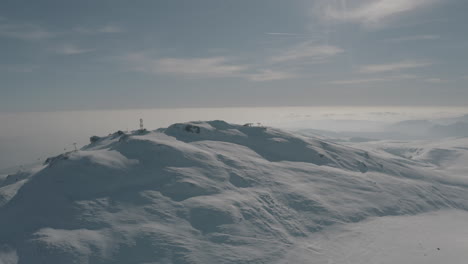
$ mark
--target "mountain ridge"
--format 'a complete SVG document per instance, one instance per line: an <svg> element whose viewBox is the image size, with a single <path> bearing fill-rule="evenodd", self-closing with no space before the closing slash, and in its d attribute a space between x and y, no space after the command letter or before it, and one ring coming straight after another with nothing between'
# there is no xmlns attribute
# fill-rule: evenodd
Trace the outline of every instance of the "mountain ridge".
<svg viewBox="0 0 468 264"><path fill-rule="evenodd" d="M317 253L307 251L296 259L288 253L300 242L328 226L361 221L371 217L414 214L447 208L468 209L467 186L430 171L417 162L379 152L367 151L317 139L301 136L273 128L235 125L220 121L178 123L153 131L140 130L129 133L117 132L105 137L92 137L92 143L79 150L62 154L48 160L46 164L14 181L20 175L10 175L0 183L0 195L5 201L0 207L0 244L17 254L17 263L270 263L299 262Z"/></svg>

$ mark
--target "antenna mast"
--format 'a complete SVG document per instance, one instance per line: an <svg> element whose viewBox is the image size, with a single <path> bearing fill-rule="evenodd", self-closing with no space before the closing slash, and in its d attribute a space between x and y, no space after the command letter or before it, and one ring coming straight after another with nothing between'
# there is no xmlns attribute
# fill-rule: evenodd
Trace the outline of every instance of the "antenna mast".
<svg viewBox="0 0 468 264"><path fill-rule="evenodd" d="M140 130L143 130L144 129L143 120L144 119L140 118Z"/></svg>

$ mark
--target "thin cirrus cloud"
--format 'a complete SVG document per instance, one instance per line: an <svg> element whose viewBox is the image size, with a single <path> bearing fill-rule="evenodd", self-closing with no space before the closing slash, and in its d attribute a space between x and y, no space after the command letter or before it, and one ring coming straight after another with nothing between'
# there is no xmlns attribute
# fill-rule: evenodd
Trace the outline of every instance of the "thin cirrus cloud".
<svg viewBox="0 0 468 264"><path fill-rule="evenodd" d="M222 77L235 76L247 69L248 66L231 64L226 57L191 58L170 58L154 59L147 55L139 53L135 54L130 54L125 57L125 61L131 65L132 70L142 72L156 74L164 74L194 77Z"/></svg>
<svg viewBox="0 0 468 264"><path fill-rule="evenodd" d="M26 41L34 41L46 39L53 37L55 34L37 25L29 23L14 23L4 18L4 19L0 20L0 37L18 39Z"/></svg>
<svg viewBox="0 0 468 264"><path fill-rule="evenodd" d="M244 64L236 64L224 57L190 58L170 58L154 59L146 54L140 53L126 55L124 59L126 64L130 66L132 71L141 72L151 74L162 74L180 77L197 78L215 78L234 77L241 78L256 82L274 81L288 79L295 77L296 75L292 73L279 70L263 69L257 69L253 66Z"/></svg>
<svg viewBox="0 0 468 264"><path fill-rule="evenodd" d="M402 62L386 64L378 64L368 65L362 66L359 70L359 72L364 73L380 73L391 72L410 69L425 67L432 65L432 63L430 62L416 61L402 61Z"/></svg>
<svg viewBox="0 0 468 264"><path fill-rule="evenodd" d="M263 64L257 65L242 64L236 63L233 59L221 56L214 57L194 58L153 58L149 55L144 53L136 53L130 54L124 57L125 63L133 71L137 71L152 74L162 74L178 76L210 78L231 77L237 77L258 82L282 80L294 78L300 75L290 70L290 64L295 62L324 63L330 58L345 51L339 47L328 45L317 45L312 42L306 41L285 49L274 54L263 58Z"/></svg>
<svg viewBox="0 0 468 264"><path fill-rule="evenodd" d="M233 76L246 69L246 67L241 65L235 65L229 64L227 59L224 57L210 57L208 58L182 59L172 58L167 58L158 60L153 63L152 68L155 71L160 73L189 75L196 76L218 76L220 77Z"/></svg>
<svg viewBox="0 0 468 264"><path fill-rule="evenodd" d="M99 32L104 33L119 33L123 32L123 29L119 27L110 25L105 26L101 27L98 30Z"/></svg>
<svg viewBox="0 0 468 264"><path fill-rule="evenodd" d="M418 76L414 75L406 74L402 74L400 75L396 75L384 77L374 78L363 78L359 79L341 80L330 81L329 84L340 85L350 85L363 84L379 82L383 82L398 81L414 79L418 78Z"/></svg>
<svg viewBox="0 0 468 264"><path fill-rule="evenodd" d="M297 75L293 73L281 71L271 70L261 70L257 73L256 73L248 75L248 78L253 81L263 82L264 81L273 81L289 79L296 77L297 77Z"/></svg>
<svg viewBox="0 0 468 264"><path fill-rule="evenodd" d="M0 64L0 71L12 72L17 73L30 73L34 71L34 70L38 68L38 66L32 65L6 65Z"/></svg>
<svg viewBox="0 0 468 264"><path fill-rule="evenodd" d="M95 50L93 49L86 49L80 48L74 45L67 44L57 48L56 51L57 54L66 55L74 55L92 52Z"/></svg>
<svg viewBox="0 0 468 264"><path fill-rule="evenodd" d="M446 80L439 78L428 78L423 80L425 81L425 82L434 84L438 84L448 82L448 80Z"/></svg>
<svg viewBox="0 0 468 264"><path fill-rule="evenodd" d="M327 19L335 20L343 22L350 22L362 24L368 26L376 26L380 25L385 21L396 16L414 11L428 6L439 0L343 0L339 1L335 0L327 0L325 1L321 1L319 6L322 14L324 14Z"/></svg>
<svg viewBox="0 0 468 264"><path fill-rule="evenodd" d="M124 31L122 28L114 25L107 25L99 27L93 28L88 28L78 27L70 31L57 32L53 32L39 25L27 22L16 21L12 21L4 17L0 17L0 38L6 38L17 39L25 41L34 41L45 40L55 38L59 36L65 36L70 33L76 32L84 34L114 33L119 33Z"/></svg>
<svg viewBox="0 0 468 264"><path fill-rule="evenodd" d="M107 25L103 26L94 28L84 27L78 27L74 28L74 31L84 34L91 34L110 33L119 33L124 32L124 29L118 26L112 25Z"/></svg>
<svg viewBox="0 0 468 264"><path fill-rule="evenodd" d="M384 41L389 42L397 43L402 42L413 41L432 40L436 40L442 38L438 35L416 35L414 36L407 36L396 38L387 39Z"/></svg>
<svg viewBox="0 0 468 264"><path fill-rule="evenodd" d="M310 62L323 62L327 59L337 55L345 51L337 46L327 45L318 45L313 42L303 42L284 51L276 55L271 57L270 60L275 63L288 62L301 60L302 61L306 60Z"/></svg>
<svg viewBox="0 0 468 264"><path fill-rule="evenodd" d="M361 79L358 79L342 80L329 81L330 84L341 85L345 85L362 84L376 82L381 82L389 80L390 79L384 78L365 78Z"/></svg>
<svg viewBox="0 0 468 264"><path fill-rule="evenodd" d="M267 34L265 35L281 36L301 36L305 34L302 34L294 33L278 32L268 32L264 34Z"/></svg>

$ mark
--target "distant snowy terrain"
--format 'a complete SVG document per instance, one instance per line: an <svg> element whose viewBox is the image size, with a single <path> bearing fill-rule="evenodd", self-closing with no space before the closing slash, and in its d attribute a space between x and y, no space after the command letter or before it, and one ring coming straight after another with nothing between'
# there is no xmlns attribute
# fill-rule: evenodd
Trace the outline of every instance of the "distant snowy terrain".
<svg viewBox="0 0 468 264"><path fill-rule="evenodd" d="M176 124L154 131L117 132L108 136L92 138L92 143L77 151L68 152L47 160L46 165L0 177L0 263L11 264L47 263L259 263L403 263L426 263L424 257L435 259L434 254L442 254L446 263L461 263L468 258L466 233L457 232L455 227L466 230L468 203L468 180L467 176L468 139L455 138L433 142L358 142L334 143L323 137L311 137L266 127L234 125L221 121ZM419 224L439 229L432 236L426 228L409 237ZM392 237L408 242L401 249ZM442 232L443 222L454 227ZM448 243L449 235L461 243ZM412 238L423 240L415 247Z"/></svg>
<svg viewBox="0 0 468 264"><path fill-rule="evenodd" d="M468 115L464 115L459 117L443 118L427 120L406 120L394 123L387 124L360 120L335 120L333 129L310 129L312 128L295 129L304 134L319 134L337 138L348 138L361 141L389 139L398 140L438 139L450 137L468 137ZM319 128L321 122L315 122ZM322 122L331 123L332 121L328 120ZM341 126L335 125L340 123Z"/></svg>

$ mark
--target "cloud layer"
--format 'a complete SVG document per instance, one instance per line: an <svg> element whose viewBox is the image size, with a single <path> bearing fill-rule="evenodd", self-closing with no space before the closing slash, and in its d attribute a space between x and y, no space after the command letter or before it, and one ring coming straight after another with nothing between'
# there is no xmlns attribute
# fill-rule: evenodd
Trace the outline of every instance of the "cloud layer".
<svg viewBox="0 0 468 264"><path fill-rule="evenodd" d="M435 0L343 0L339 1L335 0L328 0L326 1L320 1L319 4L320 11L325 17L327 19L343 22L351 22L360 24L371 27L380 25L387 20L396 17L396 16L416 11L429 5L437 1Z"/></svg>
<svg viewBox="0 0 468 264"><path fill-rule="evenodd" d="M124 63L130 67L130 70L152 74L163 74L184 77L216 78L227 77L236 77L258 82L284 80L299 77L300 73L294 71L293 68L297 71L303 68L303 64L325 63L331 58L345 51L338 47L330 45L319 45L310 41L306 41L276 51L269 55L259 59L259 63L253 64L242 64L237 62L240 58L235 58L223 56L194 58L156 58L148 53L131 53L124 57ZM295 64L295 68L290 66Z"/></svg>
<svg viewBox="0 0 468 264"><path fill-rule="evenodd" d="M391 72L410 69L417 68L426 67L432 65L432 63L430 62L415 61L407 60L409 61L404 61L396 63L382 64L378 64L368 65L360 67L360 68L359 72L364 73L380 73Z"/></svg>
<svg viewBox="0 0 468 264"><path fill-rule="evenodd" d="M307 60L313 62L320 62L324 60L337 55L345 51L338 47L330 45L318 45L313 42L304 42L297 45L287 49L279 54L272 57L270 61L277 62L285 62L301 60Z"/></svg>
<svg viewBox="0 0 468 264"><path fill-rule="evenodd" d="M2 19L0 22L0 37L12 38L17 39L28 41L33 41L45 39L53 37L54 33L50 32L39 26L34 24L28 23L15 23L10 21L6 19Z"/></svg>
<svg viewBox="0 0 468 264"><path fill-rule="evenodd" d="M133 54L130 54L125 57L125 62L130 64L133 70L147 73L166 74L179 76L200 77L220 77L235 76L247 69L247 66L230 64L227 58L223 57L193 58L160 58L152 59L149 55L141 53L137 53Z"/></svg>
<svg viewBox="0 0 468 264"><path fill-rule="evenodd" d="M68 44L60 46L56 49L56 53L58 54L65 55L74 55L92 52L95 50L93 49L86 49L80 48L74 45Z"/></svg>

